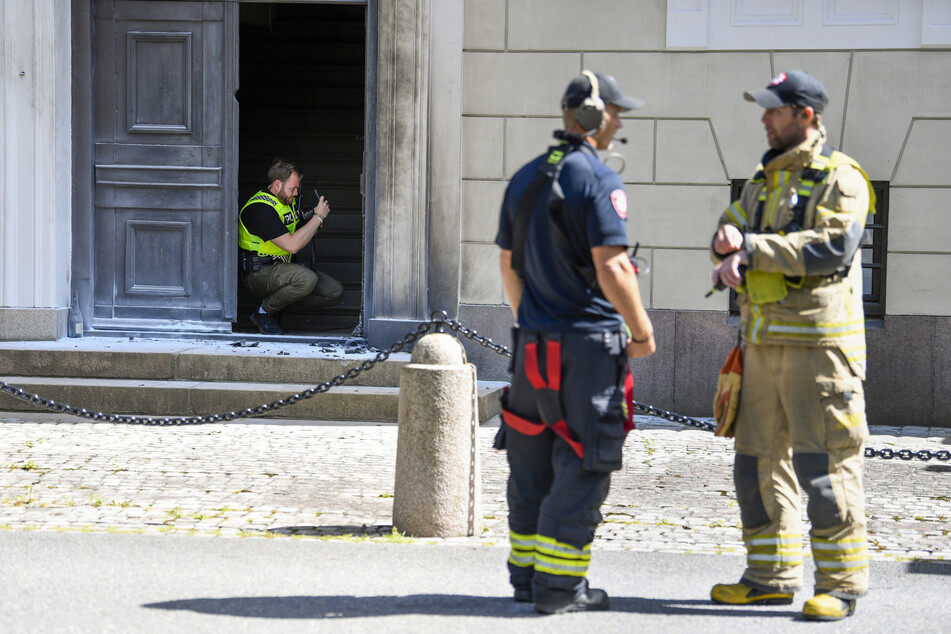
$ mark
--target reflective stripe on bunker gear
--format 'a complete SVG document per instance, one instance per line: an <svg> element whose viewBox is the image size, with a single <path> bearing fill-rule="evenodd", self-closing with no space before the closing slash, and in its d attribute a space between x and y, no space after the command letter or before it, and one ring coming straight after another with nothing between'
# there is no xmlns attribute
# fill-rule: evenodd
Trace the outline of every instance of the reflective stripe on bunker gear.
<svg viewBox="0 0 951 634"><path fill-rule="evenodd" d="M747 226L747 217L746 212L737 200L732 203L725 213L737 226L744 230Z"/></svg>
<svg viewBox="0 0 951 634"><path fill-rule="evenodd" d="M503 408L502 414L504 422L516 431L531 436L540 435L547 425L566 442L580 459L584 459L584 447L573 435L565 420L560 404L561 374L561 342L556 338L549 338L546 343L546 367L548 379L543 378L540 372L538 357L538 345L536 341L527 342L525 346L525 375L536 391L536 402L544 423L537 423L521 417Z"/></svg>
<svg viewBox="0 0 951 634"><path fill-rule="evenodd" d="M538 535L525 535L510 531L510 541L511 549L508 561L512 564L519 567L532 567L535 563L535 553Z"/></svg>
<svg viewBox="0 0 951 634"><path fill-rule="evenodd" d="M290 261L290 252L282 249L270 241L264 241L259 237L249 232L242 221L241 214L249 205L256 203L264 203L271 207L279 217L282 224L292 233L296 230L299 219L294 209L283 203L274 196L264 191L260 191L248 200L239 213L239 247L248 251L286 261Z"/></svg>
<svg viewBox="0 0 951 634"><path fill-rule="evenodd" d="M770 322L766 328L768 334L780 334L807 339L817 339L833 336L843 337L851 335L864 335L864 319L838 323L780 322Z"/></svg>
<svg viewBox="0 0 951 634"><path fill-rule="evenodd" d="M560 576L585 577L590 563L590 551L591 545L587 544L580 549L573 546L542 535L537 535L535 571Z"/></svg>
<svg viewBox="0 0 951 634"><path fill-rule="evenodd" d="M743 538L747 549L747 561L749 566L768 567L789 567L803 565L802 535L797 533L781 533L772 535L760 535Z"/></svg>
<svg viewBox="0 0 951 634"><path fill-rule="evenodd" d="M813 555L817 569L828 573L845 572L864 569L868 567L867 540L864 536L860 538L848 538L836 541L813 536L811 540Z"/></svg>
<svg viewBox="0 0 951 634"><path fill-rule="evenodd" d="M751 343L756 344L762 343L762 338L763 332L766 326L766 322L763 316L761 304L750 304L751 317L749 321L749 328L747 337Z"/></svg>

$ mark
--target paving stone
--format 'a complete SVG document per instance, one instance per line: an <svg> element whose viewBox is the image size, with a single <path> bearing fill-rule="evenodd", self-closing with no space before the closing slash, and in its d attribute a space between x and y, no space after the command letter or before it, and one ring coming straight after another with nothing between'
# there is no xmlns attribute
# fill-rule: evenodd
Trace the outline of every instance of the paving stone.
<svg viewBox="0 0 951 634"><path fill-rule="evenodd" d="M247 535L320 537L350 535L382 538L391 534L397 427L391 424L311 423L304 421L246 421L225 424L161 428L86 422L64 416L0 412L0 528L83 531L115 531L233 536ZM624 468L614 475L594 548L642 551L743 554L739 514L732 478L733 443L705 432L660 419L641 417L626 443ZM874 558L950 558L951 504L947 483L951 462L867 459L865 464L866 506L871 553ZM437 543L507 543L505 487L508 469L504 454L489 449L495 430L491 424L480 428L483 533L476 537L426 541ZM937 450L951 448L951 429L891 427L871 429L869 446Z"/></svg>

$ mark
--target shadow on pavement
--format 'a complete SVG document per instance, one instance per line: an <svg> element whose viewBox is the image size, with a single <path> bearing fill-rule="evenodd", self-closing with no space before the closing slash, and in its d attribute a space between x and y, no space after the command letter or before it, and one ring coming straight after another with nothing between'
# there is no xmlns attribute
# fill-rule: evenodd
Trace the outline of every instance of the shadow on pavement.
<svg viewBox="0 0 951 634"><path fill-rule="evenodd" d="M788 618L801 616L799 611L792 611L785 607L781 608L772 608L764 606L747 607L741 606L730 607L714 603L707 599L690 599L686 600L668 599L651 599L631 597L611 597L611 611L650 614L673 615L692 615L732 617L751 616L762 617L767 616Z"/></svg>
<svg viewBox="0 0 951 634"><path fill-rule="evenodd" d="M514 603L511 598L444 594L418 594L405 596L314 596L205 598L187 599L146 604L145 608L188 611L207 614L254 618L319 619L374 617L401 615L479 616L494 616L510 618L545 617L535 612L529 604ZM611 597L611 612L669 615L698 615L714 617L770 616L792 618L801 616L798 611L753 609L741 607L732 608L715 605L706 600L647 599L632 597Z"/></svg>
<svg viewBox="0 0 951 634"><path fill-rule="evenodd" d="M315 596L204 598L179 600L148 604L142 607L158 609L191 611L200 613L242 617L304 619L320 619L391 616L395 615L496 616L523 617L536 615L529 605L514 603L510 597L494 597L440 594L419 594L404 596Z"/></svg>
<svg viewBox="0 0 951 634"><path fill-rule="evenodd" d="M913 561L907 564L906 569L908 573L935 575L951 575L951 561L925 560Z"/></svg>

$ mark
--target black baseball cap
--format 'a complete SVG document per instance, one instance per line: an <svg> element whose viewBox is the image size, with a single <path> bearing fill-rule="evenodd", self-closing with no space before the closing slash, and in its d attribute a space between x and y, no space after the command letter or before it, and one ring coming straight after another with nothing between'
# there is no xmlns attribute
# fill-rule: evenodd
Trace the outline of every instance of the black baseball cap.
<svg viewBox="0 0 951 634"><path fill-rule="evenodd" d="M816 113L821 113L824 107L828 102L828 97L822 84L815 78L806 72L798 70L794 70L787 72L782 72L773 79L768 86L764 89L743 93L747 101L754 101L765 108L776 108L792 104L812 107Z"/></svg>
<svg viewBox="0 0 951 634"><path fill-rule="evenodd" d="M623 111L642 108L645 104L641 100L625 95L621 90L615 78L611 75L600 73L594 73L598 83L598 92L601 99L605 104L611 103L616 105ZM565 92L561 103L562 109L577 107L588 97L592 94L592 86L588 77L582 74L571 80Z"/></svg>

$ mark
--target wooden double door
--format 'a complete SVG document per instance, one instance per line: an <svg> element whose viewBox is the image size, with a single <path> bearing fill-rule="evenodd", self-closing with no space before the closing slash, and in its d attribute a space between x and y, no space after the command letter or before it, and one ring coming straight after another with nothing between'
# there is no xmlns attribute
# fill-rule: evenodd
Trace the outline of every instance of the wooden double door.
<svg viewBox="0 0 951 634"><path fill-rule="evenodd" d="M280 154L305 166L309 196L316 187L335 204L332 218L317 244L324 246L316 266L345 283L345 302L330 315L336 327L356 327L362 300L364 208L363 183L365 68L365 6L310 3L240 3L236 1L114 0L73 1L89 13L89 76L74 71L74 81L88 81L88 106L74 104L74 114L88 112L90 139L76 139L90 151L90 209L76 209L90 218L74 234L74 275L85 282L83 308L94 330L197 332L229 332L238 316L237 275L237 211L249 191L263 185L270 159ZM320 58L309 58L317 27L323 28ZM311 102L290 95L289 87L310 95ZM267 54L271 47L289 47L286 53ZM247 39L250 53L242 50L241 38ZM348 40L335 44L327 40L332 36Z"/></svg>

